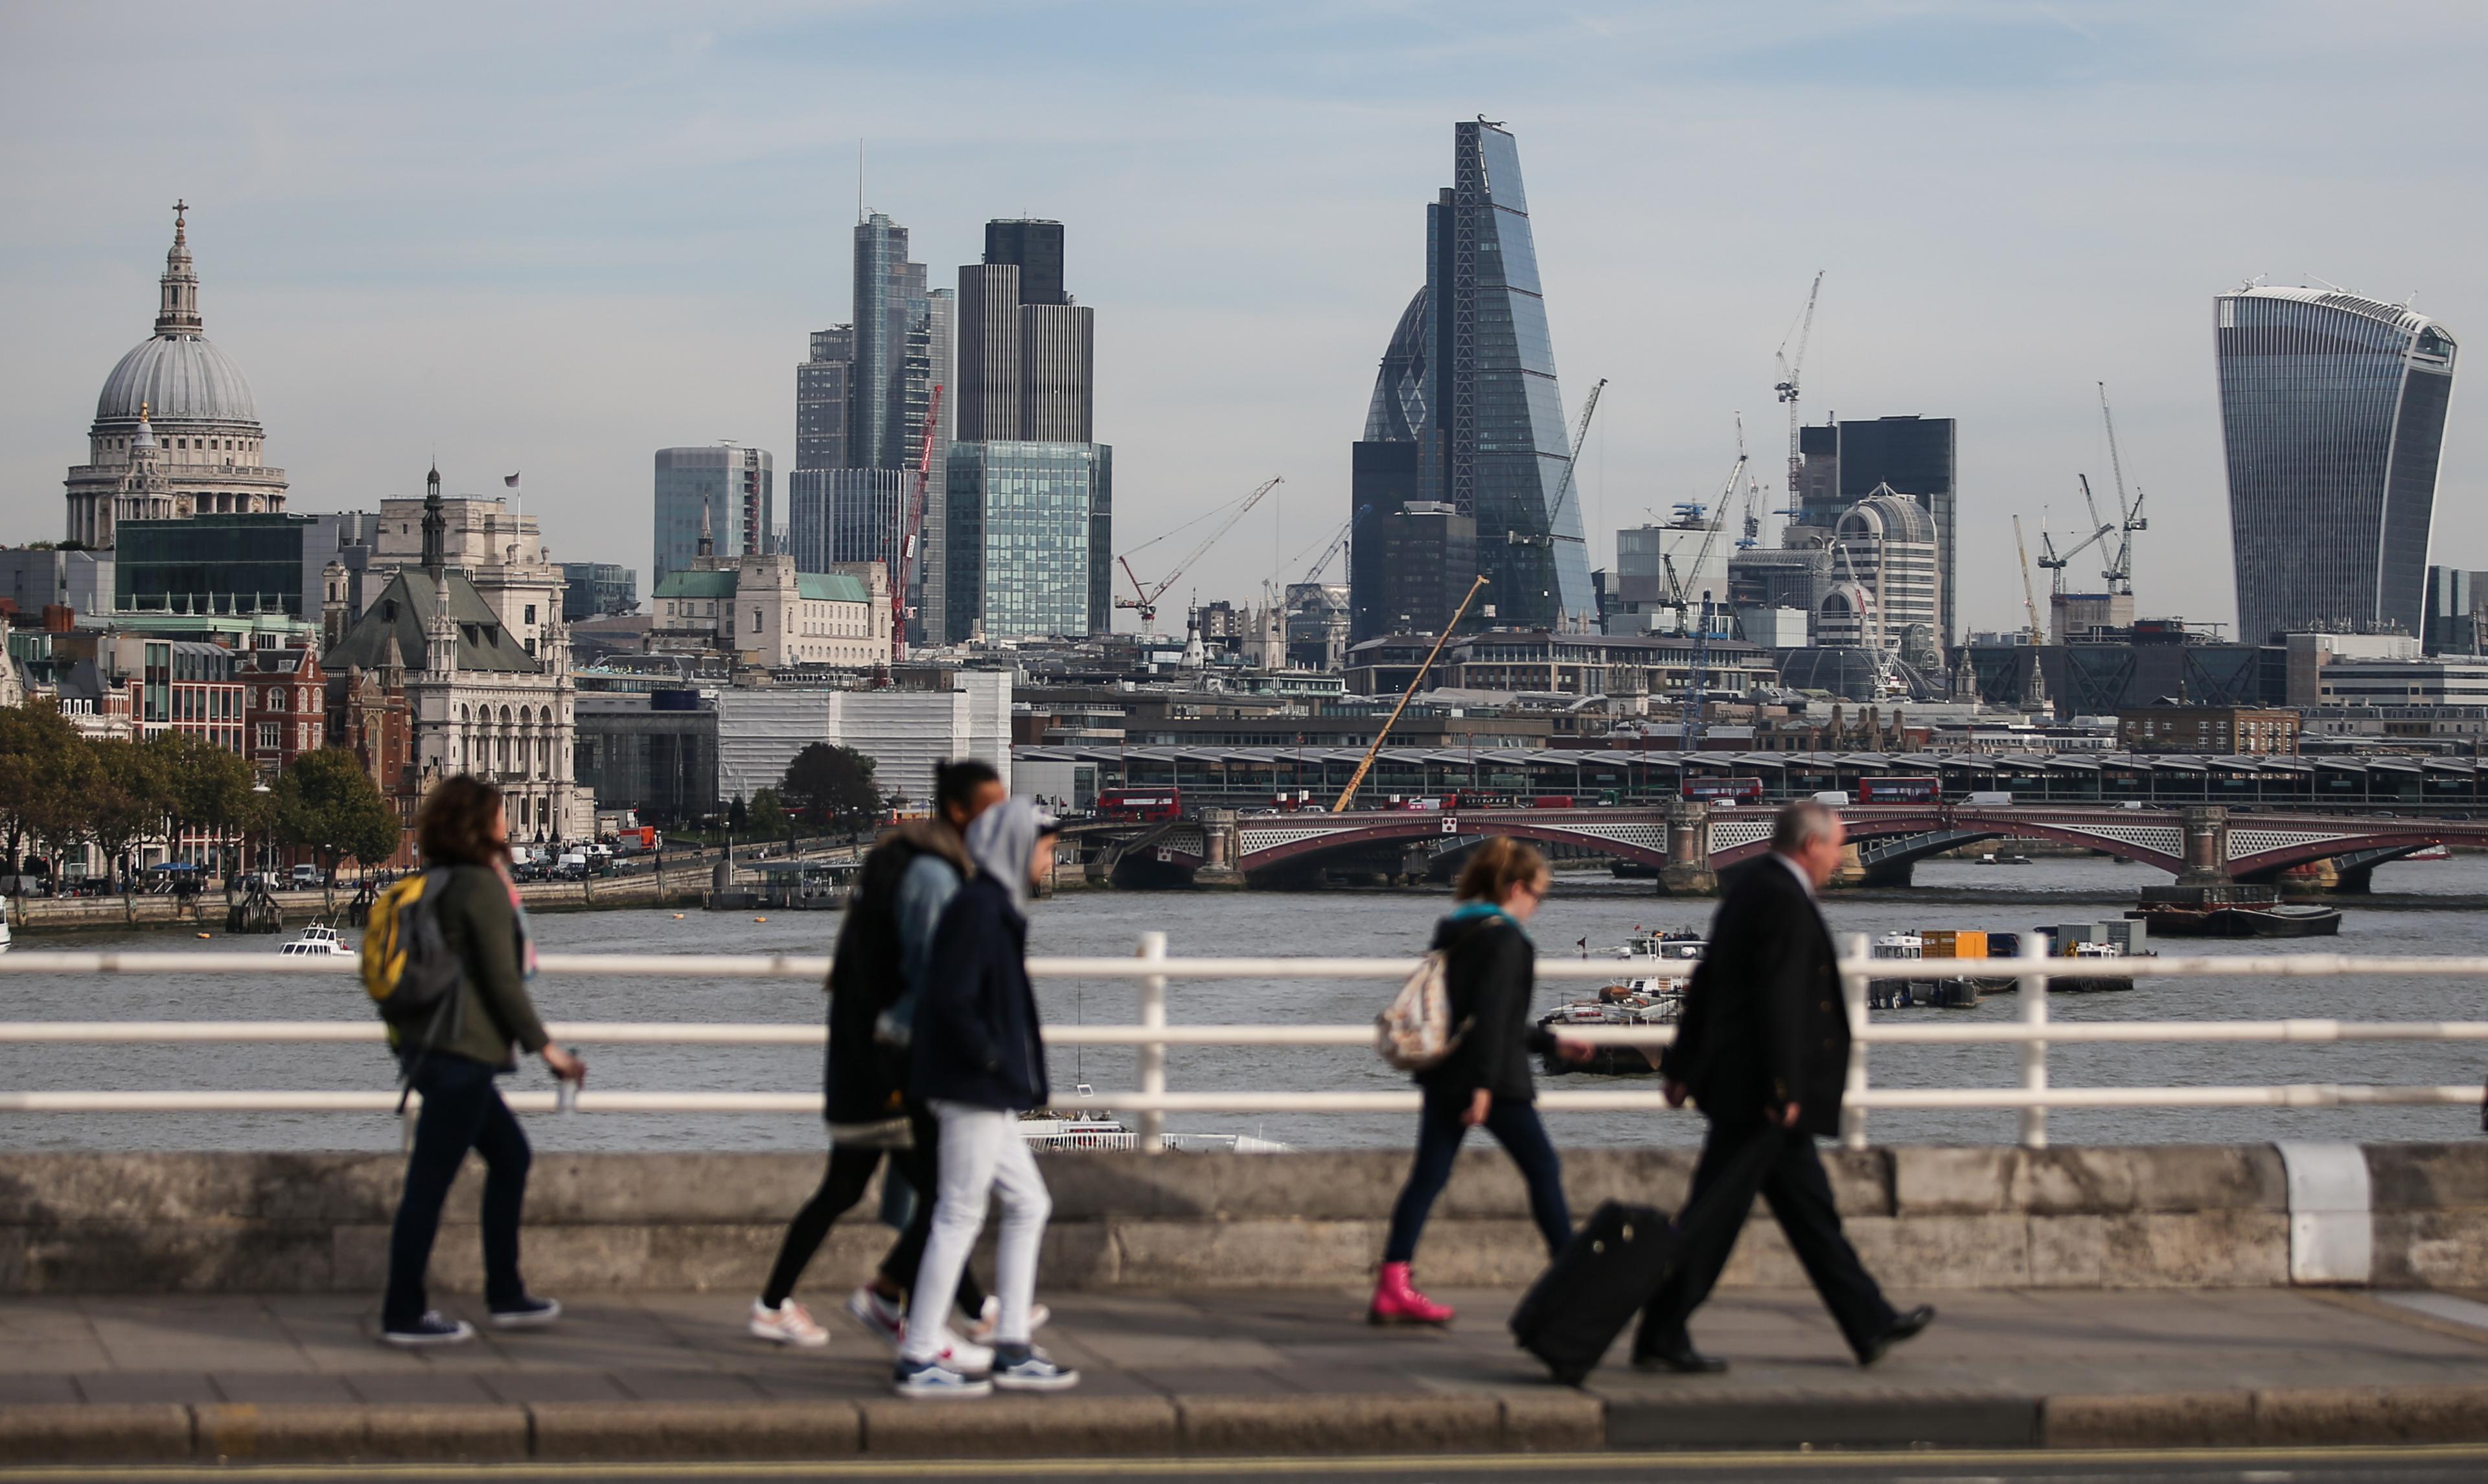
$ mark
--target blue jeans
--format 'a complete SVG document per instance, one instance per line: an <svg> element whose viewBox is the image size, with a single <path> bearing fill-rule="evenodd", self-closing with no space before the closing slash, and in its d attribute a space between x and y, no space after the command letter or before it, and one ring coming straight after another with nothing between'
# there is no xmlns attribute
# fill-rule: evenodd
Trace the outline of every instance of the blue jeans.
<svg viewBox="0 0 2488 1484"><path fill-rule="evenodd" d="M443 1205L468 1149L478 1152L488 1165L480 1214L488 1307L512 1308L525 1300L525 1288L519 1272L520 1227L531 1154L525 1134L495 1087L495 1069L470 1057L433 1050L415 1068L411 1084L423 1099L400 1206L392 1226L388 1283L382 1315L384 1330L410 1327L429 1309L425 1277Z"/></svg>
<svg viewBox="0 0 2488 1484"><path fill-rule="evenodd" d="M1469 1104L1468 1094L1425 1091L1416 1154L1410 1175L1395 1206L1383 1261L1399 1263L1410 1262L1430 1209L1446 1183L1466 1132L1459 1119ZM1527 1185L1531 1213L1552 1255L1561 1251L1573 1233L1561 1179L1560 1161L1530 1101L1493 1099L1484 1128L1499 1141L1520 1170Z"/></svg>

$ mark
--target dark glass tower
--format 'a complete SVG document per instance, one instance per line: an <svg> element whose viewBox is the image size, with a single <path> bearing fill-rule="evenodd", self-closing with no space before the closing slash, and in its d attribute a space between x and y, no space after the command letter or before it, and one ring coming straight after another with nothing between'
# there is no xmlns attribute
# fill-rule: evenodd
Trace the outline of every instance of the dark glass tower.
<svg viewBox="0 0 2488 1484"><path fill-rule="evenodd" d="M1428 284L1403 313L1379 371L1364 441L1415 443L1415 502L1440 504L1475 524L1476 565L1492 582L1472 621L1512 628L1551 628L1569 615L1595 621L1597 609L1577 497L1564 490L1569 443L1514 137L1498 125L1482 120L1455 126L1454 182L1428 210ZM1362 450L1354 504L1361 540L1368 522L1385 520L1407 503L1391 501ZM1406 606L1372 596L1351 600L1358 612L1374 616Z"/></svg>
<svg viewBox="0 0 2488 1484"><path fill-rule="evenodd" d="M1019 268L1020 302L1024 304L1060 305L1068 303L1064 287L1064 230L1061 222L1045 220L993 220L986 224L983 262L989 265L1012 265Z"/></svg>
<svg viewBox="0 0 2488 1484"><path fill-rule="evenodd" d="M2423 632L2428 550L2440 451L2454 370L2456 342L2440 324L2411 310L2334 291L2252 287L2216 299L2216 334L2241 640L2256 644L2283 631Z"/></svg>

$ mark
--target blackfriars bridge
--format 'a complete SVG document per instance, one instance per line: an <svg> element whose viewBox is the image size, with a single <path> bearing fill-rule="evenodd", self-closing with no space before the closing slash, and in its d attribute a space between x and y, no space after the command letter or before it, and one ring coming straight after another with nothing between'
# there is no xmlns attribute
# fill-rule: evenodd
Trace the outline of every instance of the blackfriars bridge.
<svg viewBox="0 0 2488 1484"><path fill-rule="evenodd" d="M1094 842L1091 870L1123 885L1305 884L1332 875L1401 878L1435 875L1486 837L1510 835L1574 855L1600 855L1656 871L1664 893L1704 894L1715 888L1716 874L1767 852L1774 810L1768 806L1732 807L1686 801L1660 808L1525 808L1265 813L1206 809L1197 818L1149 825L1099 824L1075 826L1074 835ZM1907 885L1915 861L1979 842L2009 839L2056 842L2154 867L2191 882L2269 882L2293 869L2330 862L2342 890L2363 890L2375 866L2439 845L2488 845L2488 823L2376 816L2235 812L2218 805L2159 809L1943 804L1936 803L1840 807L1856 857L1852 882Z"/></svg>

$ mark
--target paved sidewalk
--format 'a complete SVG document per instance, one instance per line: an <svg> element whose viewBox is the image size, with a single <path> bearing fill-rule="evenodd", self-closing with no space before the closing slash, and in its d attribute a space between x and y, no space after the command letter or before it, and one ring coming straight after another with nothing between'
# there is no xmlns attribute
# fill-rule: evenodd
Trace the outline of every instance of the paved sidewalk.
<svg viewBox="0 0 2488 1484"><path fill-rule="evenodd" d="M1249 1289L1190 1295L1060 1293L1042 1343L1086 1377L1071 1396L938 1404L890 1398L888 1351L838 1312L837 1295L810 1296L834 1338L824 1351L786 1351L747 1336L744 1294L577 1294L559 1327L409 1353L375 1344L374 1302L360 1295L88 1297L0 1301L0 1457L61 1457L820 1456L825 1453L1111 1453L1909 1444L2029 1446L2302 1441L2488 1440L2488 1310L2455 1296L2427 1313L2366 1295L2292 1291L1961 1291L1926 1295L1942 1314L1935 1328L1869 1372L1853 1366L1811 1292L1745 1291L1724 1295L1696 1319L1698 1340L1735 1364L1720 1378L1648 1377L1613 1360L1579 1392L1553 1385L1503 1329L1513 1292L1442 1293L1462 1314L1447 1330L1374 1330L1362 1323L1360 1292ZM480 1319L473 1300L450 1299L447 1310Z"/></svg>

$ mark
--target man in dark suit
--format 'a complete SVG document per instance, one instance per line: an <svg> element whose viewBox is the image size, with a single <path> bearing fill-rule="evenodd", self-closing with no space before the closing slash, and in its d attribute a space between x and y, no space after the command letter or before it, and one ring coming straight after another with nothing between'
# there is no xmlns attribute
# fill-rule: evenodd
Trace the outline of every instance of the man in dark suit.
<svg viewBox="0 0 2488 1484"><path fill-rule="evenodd" d="M1637 1367L1691 1373L1724 1371L1726 1363L1695 1351L1685 1325L1692 1310L1708 1297L1760 1192L1863 1366L1933 1322L1931 1306L1897 1313L1845 1238L1813 1137L1837 1135L1851 1043L1833 945L1813 896L1838 866L1846 830L1834 810L1811 801L1788 805L1775 820L1771 853L1741 874L1725 895L1661 1071L1672 1106L1692 1098L1711 1123L1680 1223L1682 1246L1677 1270L1646 1307L1632 1354Z"/></svg>

